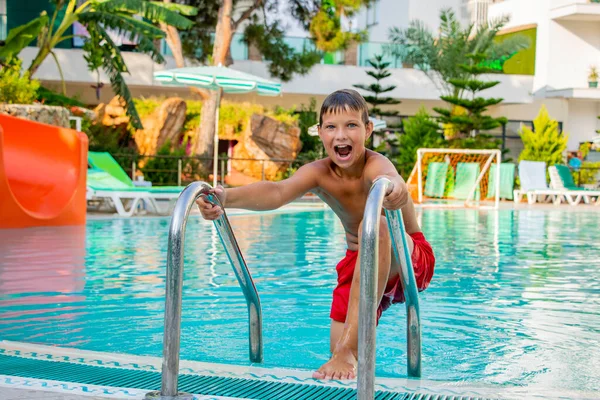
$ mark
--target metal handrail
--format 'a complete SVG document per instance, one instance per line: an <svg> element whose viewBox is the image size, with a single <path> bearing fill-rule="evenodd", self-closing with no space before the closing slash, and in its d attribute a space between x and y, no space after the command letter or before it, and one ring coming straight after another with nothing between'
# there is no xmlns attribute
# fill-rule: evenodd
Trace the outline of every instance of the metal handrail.
<svg viewBox="0 0 600 400"><path fill-rule="evenodd" d="M377 292L378 261L379 249L379 230L383 200L387 192L392 189L392 182L386 178L379 178L372 184L367 200L362 223L360 261L360 287L358 351L358 378L357 387L359 400L372 400L374 396ZM399 273L405 297L405 302L407 313L407 369L409 377L421 377L421 336L418 292L408 245L405 235L405 228L400 210L385 210L385 212L392 243L393 252L400 268Z"/></svg>
<svg viewBox="0 0 600 400"><path fill-rule="evenodd" d="M162 374L162 386L160 392L151 392L146 395L146 399L188 399L190 395L183 393L178 393L178 383L180 348L181 313L184 255L185 230L190 210L200 196L205 195L209 201L221 206L220 202L217 197L210 194L211 186L204 182L194 182L186 187L179 196L174 209L169 230L166 279L165 323L164 332ZM252 362L262 363L263 357L262 322L262 315L259 297L252 279L233 233L225 212L214 222L215 225L237 278L245 296L249 315L249 338L250 358Z"/></svg>

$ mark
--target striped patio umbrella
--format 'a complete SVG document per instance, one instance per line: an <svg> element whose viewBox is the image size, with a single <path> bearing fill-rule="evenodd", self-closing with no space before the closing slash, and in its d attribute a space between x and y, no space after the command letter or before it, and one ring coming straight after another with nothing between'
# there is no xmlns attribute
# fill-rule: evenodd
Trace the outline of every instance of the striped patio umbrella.
<svg viewBox="0 0 600 400"><path fill-rule="evenodd" d="M193 86L211 90L216 90L221 89L226 93L244 93L255 92L260 95L271 96L276 96L282 93L281 85L282 84L220 65L218 66L204 66L180 68L168 70L158 71L154 73L154 79L159 82L166 84L185 86ZM213 186L216 186L217 182L218 146L218 130L219 110L217 107L216 112L214 140L213 169Z"/></svg>

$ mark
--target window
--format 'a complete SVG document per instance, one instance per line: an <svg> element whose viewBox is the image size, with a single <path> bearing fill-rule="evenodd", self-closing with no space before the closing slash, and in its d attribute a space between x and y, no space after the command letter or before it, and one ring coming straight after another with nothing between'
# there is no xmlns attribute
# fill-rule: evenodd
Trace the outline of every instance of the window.
<svg viewBox="0 0 600 400"><path fill-rule="evenodd" d="M0 40L5 40L7 35L7 17L6 4L6 0L0 0Z"/></svg>
<svg viewBox="0 0 600 400"><path fill-rule="evenodd" d="M372 26L378 24L378 12L379 4L378 0L374 0L371 4L367 6L366 11L366 26L367 28Z"/></svg>

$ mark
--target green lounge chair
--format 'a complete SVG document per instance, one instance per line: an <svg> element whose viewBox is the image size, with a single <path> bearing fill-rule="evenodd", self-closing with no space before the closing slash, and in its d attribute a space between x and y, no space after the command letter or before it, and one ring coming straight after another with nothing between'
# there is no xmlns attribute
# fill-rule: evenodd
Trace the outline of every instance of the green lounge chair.
<svg viewBox="0 0 600 400"><path fill-rule="evenodd" d="M144 202L150 205L158 212L158 207L151 194L143 188L132 188L112 175L103 170L93 168L87 170L87 186L86 199L89 201L98 201L101 203L108 203L111 208L114 207L120 216L129 217L133 215L137 210L139 205Z"/></svg>
<svg viewBox="0 0 600 400"><path fill-rule="evenodd" d="M94 152L90 151L88 154L88 162L92 168L102 170L113 176L115 178L123 183L128 187L132 188L136 188L132 180L114 158L108 152ZM163 194L174 193L178 194L186 187L182 186L157 186L155 187L151 186L143 188L146 192Z"/></svg>
<svg viewBox="0 0 600 400"><path fill-rule="evenodd" d="M457 163L455 182L454 188L450 194L451 198L466 200L470 194L471 190L475 184L480 174L480 167L479 163ZM476 201L480 201L480 189L478 185L476 189L472 200Z"/></svg>
<svg viewBox="0 0 600 400"><path fill-rule="evenodd" d="M448 174L449 164L445 162L431 162L427 167L426 179L425 186L424 195L428 197L443 198L445 194L446 190L446 186L447 178Z"/></svg>
<svg viewBox="0 0 600 400"><path fill-rule="evenodd" d="M552 187L554 189L563 191L563 195L570 205L578 205L582 199L587 204L589 204L595 196L596 198L595 205L600 205L600 190L592 190L576 186L568 166L562 165L555 165L548 168Z"/></svg>
<svg viewBox="0 0 600 400"><path fill-rule="evenodd" d="M516 165L512 163L500 163L500 198L512 200L514 195L514 186ZM488 189L486 197L488 199L495 198L496 192L496 180L497 172L496 174L497 164L494 163L490 166L488 184Z"/></svg>

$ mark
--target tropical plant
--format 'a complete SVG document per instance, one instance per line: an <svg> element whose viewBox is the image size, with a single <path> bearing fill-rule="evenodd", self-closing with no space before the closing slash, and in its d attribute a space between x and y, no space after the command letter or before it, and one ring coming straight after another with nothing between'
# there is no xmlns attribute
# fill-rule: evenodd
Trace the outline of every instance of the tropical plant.
<svg viewBox="0 0 600 400"><path fill-rule="evenodd" d="M597 183L597 177L600 170L600 162L583 162L580 168L573 170L572 173L574 180L578 185L593 184Z"/></svg>
<svg viewBox="0 0 600 400"><path fill-rule="evenodd" d="M549 166L557 164L562 164L564 160L564 154L567 148L568 135L563 133L559 129L557 120L551 119L545 106L543 105L533 123L533 131L523 124L519 132L523 142L524 148L520 154L519 161L523 160L536 161L544 161Z"/></svg>
<svg viewBox="0 0 600 400"><path fill-rule="evenodd" d="M430 79L443 94L461 97L461 88L452 85L450 79L468 79L469 73L459 66L469 64L469 55L480 54L484 55L483 64L489 63L499 59L506 58L529 46L529 40L524 36L517 35L502 41L495 41L496 34L509 22L508 17L493 20L486 24L463 27L451 9L442 9L440 15L440 27L437 35L426 27L424 23L418 20L412 20L407 29L391 28L389 36L392 44L392 51L406 63L412 64L417 68L425 72Z"/></svg>
<svg viewBox="0 0 600 400"><path fill-rule="evenodd" d="M185 158L186 154L186 145L185 143L180 146L173 147L170 141L166 141L157 151L157 157L150 157L141 169L144 175L145 180L151 181L156 186L172 185L177 183L178 160L182 159L182 169L186 167L192 161L188 158Z"/></svg>
<svg viewBox="0 0 600 400"><path fill-rule="evenodd" d="M416 162L416 153L419 148L436 148L445 147L445 142L441 133L439 125L427 112L425 108L421 107L417 113L403 122L403 134L397 134L398 153L390 157L391 160L399 172L406 180Z"/></svg>
<svg viewBox="0 0 600 400"><path fill-rule="evenodd" d="M14 28L9 31L8 35L4 41L0 43L0 65L7 65L16 59L21 50L29 45L32 41L38 37L43 27L47 26L49 20L45 11L39 17L23 25Z"/></svg>
<svg viewBox="0 0 600 400"><path fill-rule="evenodd" d="M129 72L118 47L113 41L107 31L108 29L137 41L137 51L149 55L155 63L163 63L164 59L155 45L154 41L165 36L162 30L153 24L162 23L182 29L190 28L192 22L183 15L193 15L197 10L192 7L176 4L165 4L159 1L131 0L88 0L79 6L77 0L53 0L54 12L51 19L44 13L38 18L22 26L16 28L16 33L10 32L8 41L0 50L0 57L5 52L15 56L20 49L31 42L33 33L37 30L37 41L38 51L27 71L32 77L44 60L50 55L55 59L62 79L63 73L53 49L60 43L76 36L68 34L68 30L74 23L79 22L84 26L89 34L84 45L85 57L91 70L103 69L109 77L114 92L126 101L128 114L134 127L141 128L141 123L127 86L122 75ZM11 49L5 49L9 44Z"/></svg>
<svg viewBox="0 0 600 400"><path fill-rule="evenodd" d="M68 107L76 106L74 107L85 107L85 104L80 101L76 98L68 97L42 86L41 85L37 91L37 101L45 105Z"/></svg>
<svg viewBox="0 0 600 400"><path fill-rule="evenodd" d="M435 111L440 115L440 121L447 126L451 126L456 136L446 138L451 139L457 137L475 137L479 132L492 130L506 123L506 118L502 117L496 118L483 114L488 107L499 104L504 99L498 98L485 98L477 96L479 92L493 87L499 84L499 81L487 81L477 80L478 76L487 73L493 73L492 69L481 64L486 56L482 54L467 55L468 64L462 64L458 66L464 73L464 78L451 78L448 82L453 89L451 93L462 93L462 97L456 94L441 96L441 99L452 105L450 109L434 107ZM458 114L454 112L457 108L464 112Z"/></svg>
<svg viewBox="0 0 600 400"><path fill-rule="evenodd" d="M27 72L21 73L21 61L13 58L11 63L6 65L0 69L0 103L19 104L32 104L37 98L37 92L40 86L39 81L29 78L29 73Z"/></svg>
<svg viewBox="0 0 600 400"><path fill-rule="evenodd" d="M321 141L318 136L313 136L309 134L309 128L319 123L316 108L316 98L311 98L308 105L302 105L296 113L298 117L298 125L300 129L300 139L302 146L300 151L297 157L298 163L302 164L306 162L311 162L324 156L324 149Z"/></svg>
<svg viewBox="0 0 600 400"><path fill-rule="evenodd" d="M590 66L590 71L588 75L588 80L591 82L597 82L598 80L599 75L597 67L593 66L591 68Z"/></svg>
<svg viewBox="0 0 600 400"><path fill-rule="evenodd" d="M386 105L392 105L402 103L400 101L391 97L382 97L381 95L389 92L395 89L396 85L391 85L385 86L380 82L391 75L388 69L390 62L383 62L383 55L375 55L373 58L368 60L368 64L375 69L373 70L366 71L366 74L373 78L375 82L368 85L360 84L355 84L352 86L373 94L364 96L365 101L373 106L369 111L370 115L380 118L384 116L397 116L400 112L389 110L384 110L379 106Z"/></svg>

